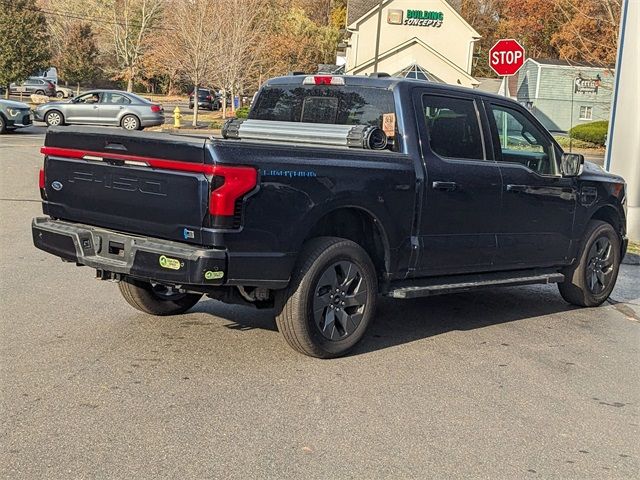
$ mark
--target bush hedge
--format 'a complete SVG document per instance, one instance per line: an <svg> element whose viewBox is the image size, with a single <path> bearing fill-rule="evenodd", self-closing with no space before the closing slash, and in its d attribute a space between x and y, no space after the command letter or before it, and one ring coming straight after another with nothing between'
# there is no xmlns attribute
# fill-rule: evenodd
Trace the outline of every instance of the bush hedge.
<svg viewBox="0 0 640 480"><path fill-rule="evenodd" d="M236 108L235 115L236 113L236 118L248 118L249 108L248 106L244 106L237 109Z"/></svg>
<svg viewBox="0 0 640 480"><path fill-rule="evenodd" d="M569 131L570 137L599 145L604 145L606 136L608 132L609 122L607 121L598 121L575 126Z"/></svg>

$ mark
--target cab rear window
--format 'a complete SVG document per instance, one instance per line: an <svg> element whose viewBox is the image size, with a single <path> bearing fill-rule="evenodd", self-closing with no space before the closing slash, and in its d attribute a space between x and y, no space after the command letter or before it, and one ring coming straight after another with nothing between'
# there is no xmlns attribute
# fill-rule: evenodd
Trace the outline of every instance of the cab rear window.
<svg viewBox="0 0 640 480"><path fill-rule="evenodd" d="M263 87L249 115L250 119L292 122L299 122L346 125L368 125L383 128L383 115L388 114L395 114L395 105L392 91L381 88L346 86L282 85Z"/></svg>

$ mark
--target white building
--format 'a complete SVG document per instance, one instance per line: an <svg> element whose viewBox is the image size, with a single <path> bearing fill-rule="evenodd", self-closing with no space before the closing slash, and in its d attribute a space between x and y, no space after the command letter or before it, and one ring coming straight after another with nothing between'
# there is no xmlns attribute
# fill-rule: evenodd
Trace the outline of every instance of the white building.
<svg viewBox="0 0 640 480"><path fill-rule="evenodd" d="M446 0L382 0L382 12L380 20L380 37L378 49L378 59L376 68L376 41L378 26L380 0L349 0L347 14L347 37L344 51L345 73L354 75L384 72L392 75L431 80L444 83L474 87L480 83L471 76L474 47L480 36Z"/></svg>

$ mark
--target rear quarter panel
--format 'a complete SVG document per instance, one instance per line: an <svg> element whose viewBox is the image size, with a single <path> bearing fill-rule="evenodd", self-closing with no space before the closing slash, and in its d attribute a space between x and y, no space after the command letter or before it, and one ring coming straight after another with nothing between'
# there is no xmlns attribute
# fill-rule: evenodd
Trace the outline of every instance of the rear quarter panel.
<svg viewBox="0 0 640 480"><path fill-rule="evenodd" d="M410 255L409 241L414 212L415 192L415 174L413 161L408 155L386 151L347 150L342 148L320 148L298 145L263 144L240 141L213 141L209 147L215 163L253 166L259 170L259 189L244 202L242 232L221 233L218 240L229 250L230 262L229 280L246 277L256 272L256 263L271 271L264 276L284 279L288 277L304 241L319 220L336 209L348 207L363 210L379 222L389 249L389 261L392 272L403 262L402 255ZM233 262L234 257L251 257L251 262ZM247 271L238 271L245 263Z"/></svg>

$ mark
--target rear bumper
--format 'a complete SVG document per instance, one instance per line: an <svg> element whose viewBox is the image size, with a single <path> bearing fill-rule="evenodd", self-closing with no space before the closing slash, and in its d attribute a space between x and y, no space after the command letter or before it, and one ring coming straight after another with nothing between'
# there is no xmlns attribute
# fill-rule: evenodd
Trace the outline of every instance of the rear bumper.
<svg viewBox="0 0 640 480"><path fill-rule="evenodd" d="M226 279L227 265L227 254L225 250L204 248L166 240L130 235L86 225L71 223L40 216L32 221L32 232L34 244L37 248L67 260L99 270L133 276L138 278L173 284L214 286L224 284Z"/></svg>
<svg viewBox="0 0 640 480"><path fill-rule="evenodd" d="M141 120L141 126L144 127L149 127L154 126L163 125L165 121L165 119L164 115L157 115L159 116L149 117L143 117Z"/></svg>

